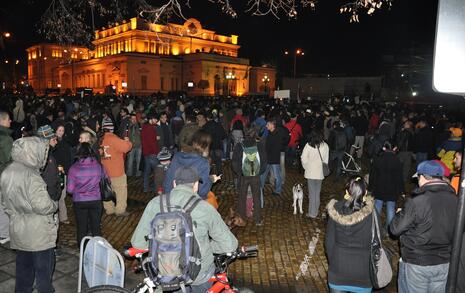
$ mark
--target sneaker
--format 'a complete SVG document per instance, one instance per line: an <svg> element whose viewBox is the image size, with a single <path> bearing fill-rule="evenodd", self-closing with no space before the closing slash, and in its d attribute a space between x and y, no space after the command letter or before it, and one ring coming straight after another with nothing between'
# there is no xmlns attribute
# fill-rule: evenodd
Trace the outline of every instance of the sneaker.
<svg viewBox="0 0 465 293"><path fill-rule="evenodd" d="M10 241L10 237L0 237L0 244L5 244L9 242Z"/></svg>

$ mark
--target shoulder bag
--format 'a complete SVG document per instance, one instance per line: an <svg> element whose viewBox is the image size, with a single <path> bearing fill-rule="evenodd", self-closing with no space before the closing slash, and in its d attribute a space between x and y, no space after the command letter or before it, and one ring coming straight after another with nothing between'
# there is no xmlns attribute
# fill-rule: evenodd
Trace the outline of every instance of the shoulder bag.
<svg viewBox="0 0 465 293"><path fill-rule="evenodd" d="M99 184L102 201L113 201L116 205L116 197L115 193L112 188L110 179L105 176L104 170L102 165L100 163L101 175L100 182Z"/></svg>
<svg viewBox="0 0 465 293"><path fill-rule="evenodd" d="M323 173L324 177L325 177L329 176L331 172L328 164L323 161L322 158L319 148L319 144L317 147L317 148L320 158L322 165Z"/></svg>
<svg viewBox="0 0 465 293"><path fill-rule="evenodd" d="M382 288L386 286L391 282L393 274L390 261L382 245L381 240L379 229L377 214L375 209L373 209L372 216L372 237L370 249L370 275L372 282L374 288Z"/></svg>

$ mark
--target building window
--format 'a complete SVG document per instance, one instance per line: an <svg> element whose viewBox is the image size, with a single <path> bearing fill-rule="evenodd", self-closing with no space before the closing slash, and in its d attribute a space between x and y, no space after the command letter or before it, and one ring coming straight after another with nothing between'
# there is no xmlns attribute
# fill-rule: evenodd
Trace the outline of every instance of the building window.
<svg viewBox="0 0 465 293"><path fill-rule="evenodd" d="M164 89L164 79L162 76L160 79L161 90L163 91Z"/></svg>
<svg viewBox="0 0 465 293"><path fill-rule="evenodd" d="M53 50L52 51L52 57L57 58L61 58L62 56L62 51L60 50L55 50L57 49Z"/></svg>
<svg viewBox="0 0 465 293"><path fill-rule="evenodd" d="M34 51L32 53L32 59L36 59L37 57L37 53L38 52Z"/></svg>
<svg viewBox="0 0 465 293"><path fill-rule="evenodd" d="M141 88L142 90L146 90L147 88L147 77L146 75L142 75L141 78Z"/></svg>
<svg viewBox="0 0 465 293"><path fill-rule="evenodd" d="M71 54L71 58L73 59L77 59L78 55L78 54L74 52L72 53Z"/></svg>

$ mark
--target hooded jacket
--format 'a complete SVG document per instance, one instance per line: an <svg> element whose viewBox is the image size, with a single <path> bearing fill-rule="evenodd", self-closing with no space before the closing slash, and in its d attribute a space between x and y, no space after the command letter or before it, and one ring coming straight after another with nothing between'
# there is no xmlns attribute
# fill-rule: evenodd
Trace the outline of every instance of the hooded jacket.
<svg viewBox="0 0 465 293"><path fill-rule="evenodd" d="M4 170L11 160L11 152L13 141L11 135L13 131L10 129L0 125L0 172Z"/></svg>
<svg viewBox="0 0 465 293"><path fill-rule="evenodd" d="M16 105L14 109L13 110L13 119L15 122L22 123L25 119L25 113L23 107L23 102L20 98L16 101Z"/></svg>
<svg viewBox="0 0 465 293"><path fill-rule="evenodd" d="M433 182L427 183L413 192L412 198L407 201L404 207L400 212L396 214L390 225L390 230L393 235L400 236L401 254L403 261L412 264L423 266L429 266L448 263L450 259L458 200L452 187L444 181Z"/></svg>
<svg viewBox="0 0 465 293"><path fill-rule="evenodd" d="M25 251L41 251L55 247L57 238L57 223L53 216L57 209L57 203L51 200L47 191L47 187L40 173L40 169L43 168L46 162L48 153L48 145L44 141L37 137L29 137L16 140L13 144L11 156L13 161L3 172L0 178L1 201L10 219L10 248Z"/></svg>
<svg viewBox="0 0 465 293"><path fill-rule="evenodd" d="M207 195L211 188L212 184L210 177L210 166L208 160L198 154L194 153L181 152L183 151L175 153L173 157L169 167L166 172L164 181L163 185L165 193L170 193L173 188L173 182L175 173L178 168L183 167L195 167L200 178L198 195L204 199L207 198Z"/></svg>
<svg viewBox="0 0 465 293"><path fill-rule="evenodd" d="M365 199L366 205L358 211L352 212L352 210L344 205L344 201L331 200L327 205L328 219L325 242L325 246L328 262L328 282L331 284L353 286L367 288L372 287L372 283L370 279L369 266L372 226L372 219L374 204L374 199L367 195Z"/></svg>

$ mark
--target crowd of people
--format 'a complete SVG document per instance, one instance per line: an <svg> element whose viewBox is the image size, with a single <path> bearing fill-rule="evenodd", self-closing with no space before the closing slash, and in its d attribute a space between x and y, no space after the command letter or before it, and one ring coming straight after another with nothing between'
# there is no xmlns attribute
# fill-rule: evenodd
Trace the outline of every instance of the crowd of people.
<svg viewBox="0 0 465 293"><path fill-rule="evenodd" d="M266 98L170 97L160 95L148 97L121 96L69 97L46 98L33 96L6 97L1 101L0 124L0 187L1 195L0 222L0 243L10 242L10 247L17 252L16 292L30 292L35 278L38 292L53 292L51 280L59 224L69 224L65 197L71 193L77 230L76 237L78 245L85 235L101 236L101 214L125 217L131 213L127 208L128 190L128 177L143 177L143 191L154 196L146 208L132 239L133 246L147 247L148 223L160 209L160 195L169 194L176 204L187 205L192 194L204 200L191 215L198 225L196 235L203 256L201 274L193 284L194 292L204 292L207 278L214 271L212 253L229 252L237 247L237 240L224 223L215 208L217 203L211 187L222 178L224 168L231 165L237 194L237 212L242 219L250 217L258 228L264 224L262 210L268 196L282 197L286 173L290 168L303 169L308 188L308 209L306 215L310 220L321 219L320 196L323 180L343 183L342 161L347 153L365 161L370 175L349 178L344 196L340 201L332 200L327 206L328 218L325 247L329 262L328 279L330 292L371 292L372 286L368 272L372 216L381 214L386 205L386 219L382 228L382 236L400 238L401 256L398 278L399 292L444 292L451 252L463 143L463 121L437 108L413 108L402 104L390 105L366 101L348 104L337 98L320 101L275 100ZM115 202L101 200L100 184L102 177L109 180L116 196ZM409 195L407 190L414 172L418 179L418 188ZM272 193L267 195L266 182L272 183ZM403 197L407 199L402 208L399 203Z"/></svg>

